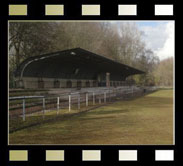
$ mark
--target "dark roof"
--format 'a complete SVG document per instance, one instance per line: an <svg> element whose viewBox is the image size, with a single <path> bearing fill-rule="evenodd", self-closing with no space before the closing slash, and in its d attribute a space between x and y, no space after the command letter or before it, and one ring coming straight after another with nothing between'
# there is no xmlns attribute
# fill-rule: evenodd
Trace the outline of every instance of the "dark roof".
<svg viewBox="0 0 183 166"><path fill-rule="evenodd" d="M121 77L125 78L128 76L136 74L143 74L144 72L139 70L123 64L115 61L111 59L105 57L80 48L73 48L75 49L71 49L52 53L36 56L28 58L20 64L16 71L15 72L15 77L33 77L60 78L64 78L69 79L67 78L73 79L71 78L80 79L95 79L98 73L110 72L114 80L118 80Z"/></svg>

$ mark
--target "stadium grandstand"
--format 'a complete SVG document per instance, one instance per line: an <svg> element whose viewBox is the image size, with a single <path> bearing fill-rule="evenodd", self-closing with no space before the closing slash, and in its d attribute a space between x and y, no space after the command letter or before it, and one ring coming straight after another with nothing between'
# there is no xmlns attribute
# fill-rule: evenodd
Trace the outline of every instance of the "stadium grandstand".
<svg viewBox="0 0 183 166"><path fill-rule="evenodd" d="M35 89L63 88L101 87L124 86L126 82L127 77L138 74L144 74L144 72L140 70L134 68L105 57L80 48L71 49L52 53L32 57L28 58L21 63L16 70L14 74L15 74L16 88Z"/></svg>

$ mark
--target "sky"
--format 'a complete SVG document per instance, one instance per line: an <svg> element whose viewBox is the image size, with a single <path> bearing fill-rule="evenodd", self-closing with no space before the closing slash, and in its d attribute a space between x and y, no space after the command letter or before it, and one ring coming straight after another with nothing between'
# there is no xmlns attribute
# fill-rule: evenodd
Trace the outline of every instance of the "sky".
<svg viewBox="0 0 183 166"><path fill-rule="evenodd" d="M145 41L147 48L150 48L159 58L161 60L165 59L169 57L174 57L174 21L138 21L136 23L139 29L139 30L143 32L143 40Z"/></svg>

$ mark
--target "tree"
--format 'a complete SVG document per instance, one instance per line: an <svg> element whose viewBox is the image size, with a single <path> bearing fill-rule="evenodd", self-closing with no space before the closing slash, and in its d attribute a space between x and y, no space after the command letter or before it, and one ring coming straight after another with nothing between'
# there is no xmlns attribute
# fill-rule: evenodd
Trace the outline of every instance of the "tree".
<svg viewBox="0 0 183 166"><path fill-rule="evenodd" d="M171 57L166 59L165 59L161 61L160 62L157 66L153 72L154 76L156 80L155 80L157 85L166 86L173 86L173 61L174 61L173 57Z"/></svg>
<svg viewBox="0 0 183 166"><path fill-rule="evenodd" d="M152 50L146 48L146 46L142 38L142 32L138 28L135 23L125 23L97 22L11 22L9 25L9 54L10 77L13 78L13 72L22 61L29 57L51 52L74 48L79 47L99 54L125 64L129 65L146 72L147 73L143 75L130 77L131 80L136 81L136 83L145 85L154 84L155 76L152 72L154 71L154 67L159 62L158 58L154 54Z"/></svg>
<svg viewBox="0 0 183 166"><path fill-rule="evenodd" d="M54 44L53 46L52 42L54 39L56 34L52 31L54 31L54 25L56 24L50 23L40 23L22 22L18 22L20 23L14 22L10 22L9 29L9 48L10 54L15 56L15 66L17 67L20 63L22 61L26 58L28 57L37 55L49 52L49 51L54 50Z"/></svg>

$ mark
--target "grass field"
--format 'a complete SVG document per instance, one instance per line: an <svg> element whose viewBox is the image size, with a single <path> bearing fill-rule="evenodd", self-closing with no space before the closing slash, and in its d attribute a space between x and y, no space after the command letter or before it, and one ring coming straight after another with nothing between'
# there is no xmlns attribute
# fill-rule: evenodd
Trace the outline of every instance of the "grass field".
<svg viewBox="0 0 183 166"><path fill-rule="evenodd" d="M47 123L25 129L9 134L9 144L141 144L173 144L173 90L161 90L139 98L127 101L122 101L114 103L110 105L101 107L91 111L62 120L57 120Z"/></svg>

